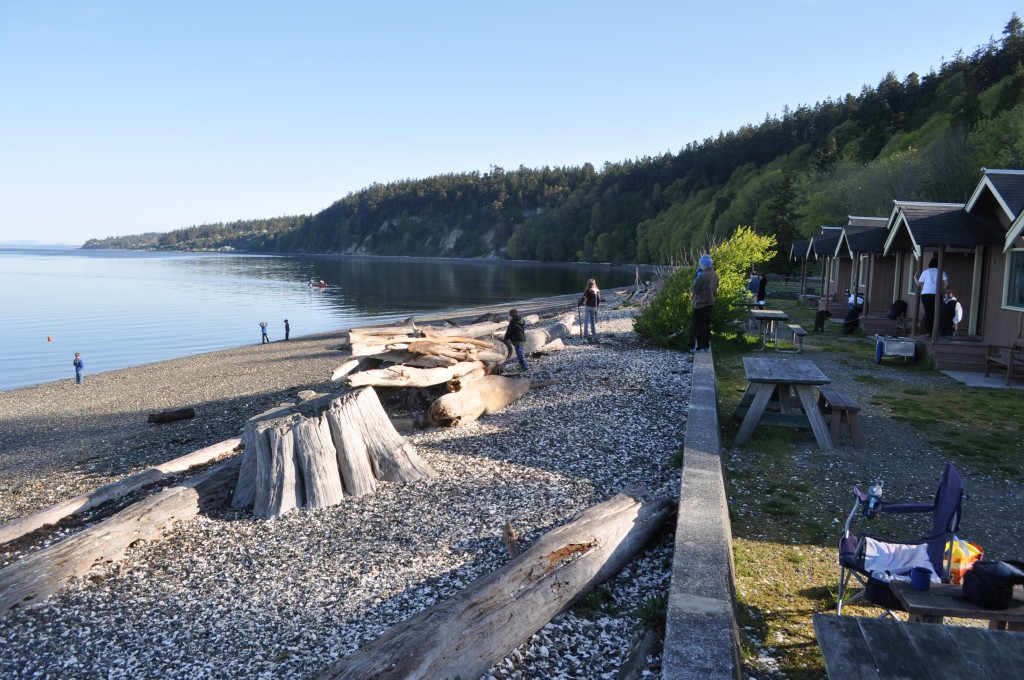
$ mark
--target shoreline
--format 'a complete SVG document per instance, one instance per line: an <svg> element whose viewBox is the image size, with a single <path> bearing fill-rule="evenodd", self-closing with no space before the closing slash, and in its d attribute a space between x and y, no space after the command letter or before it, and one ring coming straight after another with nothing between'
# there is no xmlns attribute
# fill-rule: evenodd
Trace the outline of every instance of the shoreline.
<svg viewBox="0 0 1024 680"><path fill-rule="evenodd" d="M258 520L248 511L224 507L182 522L161 541L140 541L119 561L101 564L37 605L12 612L0 626L8 643L0 653L0 672L87 677L308 677L419 610L443 600L509 561L502 535L508 521L527 544L591 506L627 489L645 498L676 497L680 474L669 462L684 434L690 385L690 355L647 347L632 332L632 308L606 312L598 321L599 344L566 337L564 349L530 356L527 376L535 386L509 407L462 427L415 430L405 437L439 476L411 484L382 483L374 494L345 498L340 506L291 512L276 520ZM328 375L345 357L331 334L223 351L93 376L83 385L53 383L20 391L18 400L0 398L0 425L6 438L15 422L22 440L16 455L0 454L0 503L7 516L50 505L136 470L238 434L244 421L302 390L333 391ZM570 611L557 617L490 671L495 679L554 677L575 671L597 678L616 671L627 655L638 625L629 612L668 587L671 540L661 540L605 585L621 609L603 616L599 625ZM192 395L205 399L195 419L156 426L145 422L146 411L159 400ZM83 399L81 387L95 391L105 399Z"/></svg>

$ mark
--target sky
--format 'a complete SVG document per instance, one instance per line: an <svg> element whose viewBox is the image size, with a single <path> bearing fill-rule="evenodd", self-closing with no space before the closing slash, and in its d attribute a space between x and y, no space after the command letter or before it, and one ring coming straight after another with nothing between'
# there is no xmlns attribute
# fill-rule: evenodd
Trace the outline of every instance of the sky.
<svg viewBox="0 0 1024 680"><path fill-rule="evenodd" d="M1001 33L1017 7L1015 1L884 0L721 0L709 3L678 0L354 1L176 0L172 3L122 0L0 0L0 242L82 243L89 238L167 231L205 223L316 213L349 194L376 183L498 168L595 165L679 151L689 143L781 115L783 110L859 92L894 72L899 79L938 70L960 50L967 55Z"/></svg>

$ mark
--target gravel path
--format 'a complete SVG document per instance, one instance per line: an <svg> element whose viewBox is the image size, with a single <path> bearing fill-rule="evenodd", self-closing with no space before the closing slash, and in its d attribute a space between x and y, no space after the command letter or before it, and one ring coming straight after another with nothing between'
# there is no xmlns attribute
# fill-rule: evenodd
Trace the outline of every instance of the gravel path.
<svg viewBox="0 0 1024 680"><path fill-rule="evenodd" d="M421 609L456 592L509 560L501 536L508 519L526 543L590 506L628 488L647 497L678 495L679 473L669 461L683 440L690 383L690 355L640 347L632 330L631 312L623 309L603 317L597 325L603 341L592 345L572 339L564 350L530 358L529 380L556 384L536 388L504 411L461 428L420 430L407 438L440 476L407 486L384 483L378 492L329 509L293 512L275 521L254 520L247 512L225 509L180 525L166 540L135 545L120 564L98 567L43 603L0 621L0 677L136 678L306 677ZM343 359L339 334L247 347L87 377L80 387L69 380L0 394L0 518L19 516L162 461L239 434L244 420L306 389L330 391L326 378ZM493 669L490 678L614 678L640 628L632 612L644 599L667 592L671 539L668 535L602 589L601 613L585 618L572 612L558 617ZM194 405L197 418L161 426L147 425L147 413ZM0 554L5 563L18 556Z"/></svg>

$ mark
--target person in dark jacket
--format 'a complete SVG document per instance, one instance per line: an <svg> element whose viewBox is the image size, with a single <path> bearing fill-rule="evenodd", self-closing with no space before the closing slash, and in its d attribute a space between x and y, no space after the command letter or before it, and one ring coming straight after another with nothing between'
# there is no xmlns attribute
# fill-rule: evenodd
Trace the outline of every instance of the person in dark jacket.
<svg viewBox="0 0 1024 680"><path fill-rule="evenodd" d="M713 268L713 259L706 254L699 259L699 266L702 272L691 287L693 315L693 332L696 346L691 352L705 352L710 350L710 329L719 281L718 275Z"/></svg>
<svg viewBox="0 0 1024 680"><path fill-rule="evenodd" d="M524 372L528 369L526 361L524 347L526 338L525 335L525 322L520 316L519 311L512 308L509 312L509 322L504 336L504 340L511 343L515 350L520 367L520 372Z"/></svg>
<svg viewBox="0 0 1024 680"><path fill-rule="evenodd" d="M588 280L586 289L578 302L578 307L584 307L584 313L582 326L584 338L588 341L596 341L596 323L597 313L601 300L600 292L594 278Z"/></svg>
<svg viewBox="0 0 1024 680"><path fill-rule="evenodd" d="M757 305L764 307L765 302L768 280L767 276L762 272L758 274L759 286L756 295Z"/></svg>
<svg viewBox="0 0 1024 680"><path fill-rule="evenodd" d="M285 337L284 338L286 341L289 340L290 330L290 326L289 322L286 318L284 321L284 333Z"/></svg>

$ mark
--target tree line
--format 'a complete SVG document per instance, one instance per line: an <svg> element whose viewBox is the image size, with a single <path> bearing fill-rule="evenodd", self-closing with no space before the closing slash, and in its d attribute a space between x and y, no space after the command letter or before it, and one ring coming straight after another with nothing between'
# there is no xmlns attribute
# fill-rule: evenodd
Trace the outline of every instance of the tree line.
<svg viewBox="0 0 1024 680"><path fill-rule="evenodd" d="M318 214L197 226L165 233L91 240L86 247L229 248L252 252L454 256L569 261L680 263L696 245L727 239L739 225L751 225L755 233L776 235L781 266L792 240L815 234L822 225L845 225L848 215L888 216L893 199L964 202L977 181L978 168L1024 168L1024 25L1015 13L996 38L967 55L961 52L923 76L913 72L901 79L891 72L857 94L784 109L782 115L685 145L681 151L594 166L525 168L456 173L373 185L349 194Z"/></svg>

